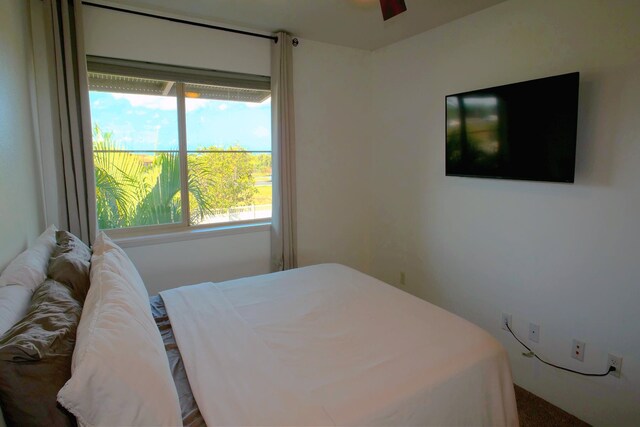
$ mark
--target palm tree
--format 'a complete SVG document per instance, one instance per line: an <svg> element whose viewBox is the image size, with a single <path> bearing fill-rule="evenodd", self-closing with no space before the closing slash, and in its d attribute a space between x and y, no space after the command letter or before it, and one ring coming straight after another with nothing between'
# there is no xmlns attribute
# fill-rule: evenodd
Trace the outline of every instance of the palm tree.
<svg viewBox="0 0 640 427"><path fill-rule="evenodd" d="M103 132L97 124L93 130L94 152L94 165L96 176L96 192L98 220L100 229L121 228L136 226L174 223L182 221L181 200L181 180L179 154L175 153L163 153L155 155L151 165L145 165L141 156L124 151L114 142L112 132ZM211 184L212 168L207 162L190 162L188 185L190 213L190 222L195 223L214 212L215 199L208 190Z"/></svg>
<svg viewBox="0 0 640 427"><path fill-rule="evenodd" d="M94 152L94 166L96 181L96 203L99 229L105 229L118 228L130 226L135 215L135 208L144 190L142 185L144 172L144 166L139 157L133 154L118 150L117 144L113 141L111 132L103 132L97 124L93 130Z"/></svg>
<svg viewBox="0 0 640 427"><path fill-rule="evenodd" d="M137 205L135 211L134 224L139 225L162 224L181 222L180 183L180 177L179 158L177 154L173 153L162 153L155 156L153 163L148 173L152 178L153 185L151 186Z"/></svg>

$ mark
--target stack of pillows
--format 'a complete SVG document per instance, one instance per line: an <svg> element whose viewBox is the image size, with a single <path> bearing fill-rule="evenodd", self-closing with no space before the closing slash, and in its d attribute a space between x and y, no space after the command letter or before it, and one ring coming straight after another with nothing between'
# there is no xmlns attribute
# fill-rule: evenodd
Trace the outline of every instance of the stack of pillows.
<svg viewBox="0 0 640 427"><path fill-rule="evenodd" d="M82 241L66 231L56 231L55 227L49 227L37 240L33 246L14 259L0 276L0 308L2 315L0 323L0 401L5 420L8 425L40 425L61 426L76 425L75 418L56 402L57 393L71 377L71 366L76 337L76 332L82 312L83 304L89 288L91 251Z"/></svg>
<svg viewBox="0 0 640 427"><path fill-rule="evenodd" d="M7 425L43 426L136 425L182 425L179 401L160 334L151 315L146 288L134 266L125 253L103 233L99 233L92 250L72 234L49 227L31 247L14 259L0 276L0 405Z"/></svg>

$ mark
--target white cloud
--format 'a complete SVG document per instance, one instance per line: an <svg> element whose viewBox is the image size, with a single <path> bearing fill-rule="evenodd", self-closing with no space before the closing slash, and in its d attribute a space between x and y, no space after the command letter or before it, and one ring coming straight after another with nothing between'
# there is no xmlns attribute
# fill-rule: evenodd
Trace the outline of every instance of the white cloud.
<svg viewBox="0 0 640 427"><path fill-rule="evenodd" d="M264 101L260 103L255 103L247 102L243 103L246 104L244 105L250 108L259 108L267 106L270 106L271 102L271 96Z"/></svg>
<svg viewBox="0 0 640 427"><path fill-rule="evenodd" d="M139 107L158 110L173 111L177 109L177 102L175 97L148 95L132 94L112 93L112 96L116 99L123 99L128 101L132 107ZM188 98L186 104L186 111L189 112L194 111L207 105L208 100L204 99Z"/></svg>
<svg viewBox="0 0 640 427"><path fill-rule="evenodd" d="M192 98L187 98L185 104L186 112L191 112L204 107L207 106L210 101L210 100L206 99Z"/></svg>
<svg viewBox="0 0 640 427"><path fill-rule="evenodd" d="M131 94L113 93L112 96L116 99L125 99L130 103L132 107L139 107L163 110L175 110L177 107L176 99L172 97L157 96L147 95Z"/></svg>
<svg viewBox="0 0 640 427"><path fill-rule="evenodd" d="M258 126L253 132L254 135L261 138L265 138L270 136L271 134L270 130L267 128L262 126Z"/></svg>
<svg viewBox="0 0 640 427"><path fill-rule="evenodd" d="M228 105L226 104L222 104L218 106L219 110L223 111L227 109L228 109Z"/></svg>

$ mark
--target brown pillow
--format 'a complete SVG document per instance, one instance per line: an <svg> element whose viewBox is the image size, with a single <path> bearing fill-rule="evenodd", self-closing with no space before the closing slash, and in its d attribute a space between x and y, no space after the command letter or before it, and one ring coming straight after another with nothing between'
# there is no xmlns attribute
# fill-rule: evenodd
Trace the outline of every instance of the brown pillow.
<svg viewBox="0 0 640 427"><path fill-rule="evenodd" d="M90 283L89 279L90 267L91 251L82 241L72 234L66 231L56 231L56 245L49 263L47 274L49 278L68 286L73 290L77 299L83 302L89 289Z"/></svg>
<svg viewBox="0 0 640 427"><path fill-rule="evenodd" d="M34 426L76 426L76 419L57 403L57 394L71 376L71 363L75 342L77 326L82 312L82 305L73 297L71 289L52 280L47 280L35 290L28 314L0 339L0 404L7 425Z"/></svg>
<svg viewBox="0 0 640 427"><path fill-rule="evenodd" d="M60 231L56 231L56 243L57 245L53 252L52 256L57 256L63 253L68 253L73 252L83 259L90 260L92 253L91 249L81 240L73 234L67 231Z"/></svg>

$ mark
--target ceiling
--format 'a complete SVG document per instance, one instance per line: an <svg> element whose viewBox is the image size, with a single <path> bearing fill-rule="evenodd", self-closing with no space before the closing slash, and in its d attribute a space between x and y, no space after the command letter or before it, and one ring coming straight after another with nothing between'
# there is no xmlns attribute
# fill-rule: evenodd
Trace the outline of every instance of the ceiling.
<svg viewBox="0 0 640 427"><path fill-rule="evenodd" d="M428 30L499 3L505 0L406 0L407 11L387 21L383 21L378 0L179 0L111 0L105 3L172 14L268 32L273 32L284 29L293 35L301 38L368 50L374 50Z"/></svg>

